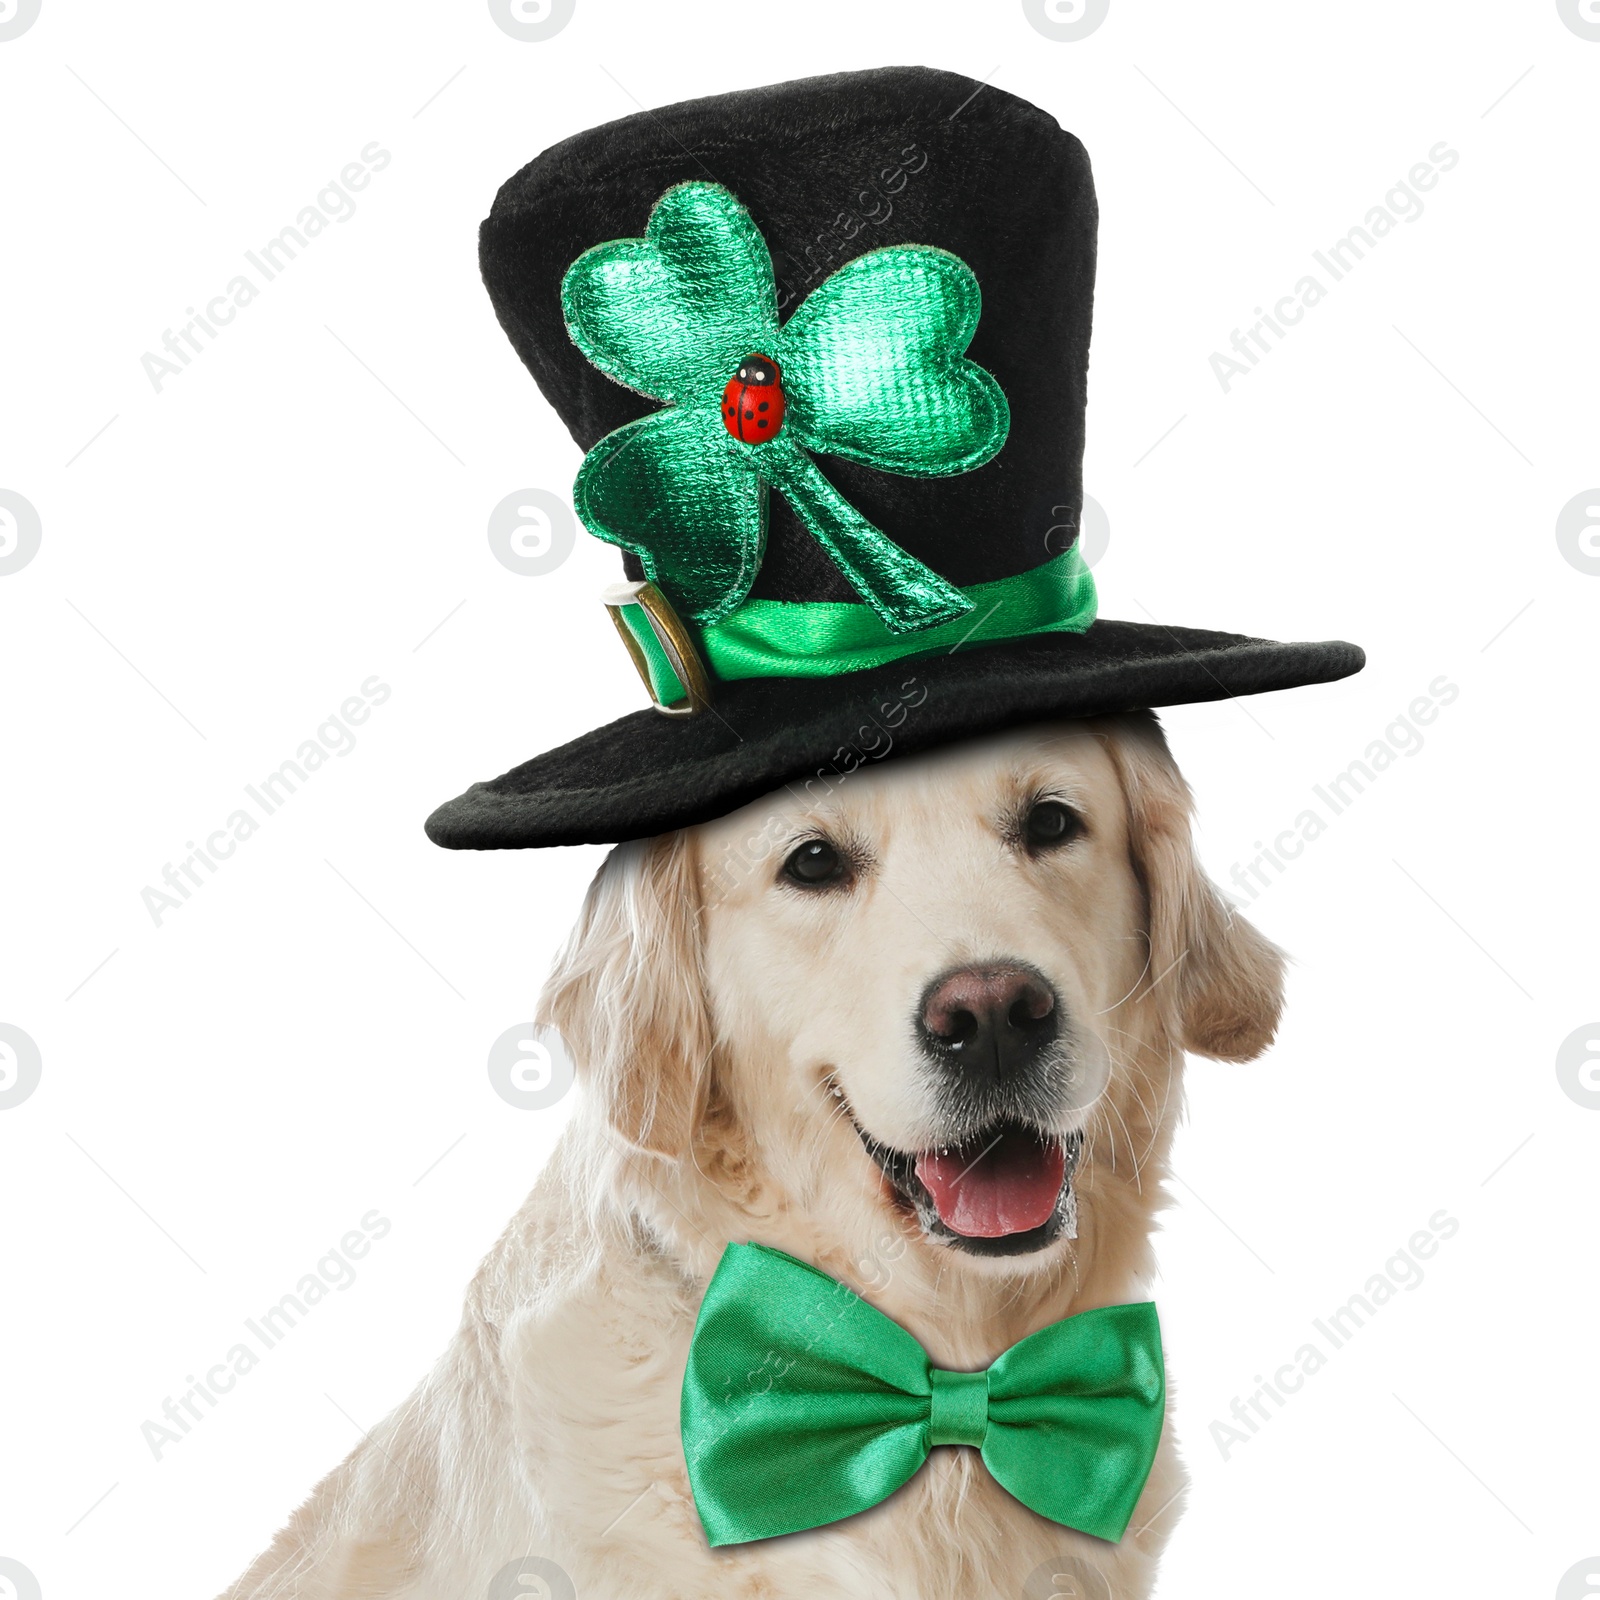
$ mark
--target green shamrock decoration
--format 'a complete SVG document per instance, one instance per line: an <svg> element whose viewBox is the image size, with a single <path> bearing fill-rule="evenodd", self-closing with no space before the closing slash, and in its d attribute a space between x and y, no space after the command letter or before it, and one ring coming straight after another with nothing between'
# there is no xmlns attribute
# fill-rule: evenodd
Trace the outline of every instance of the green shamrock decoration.
<svg viewBox="0 0 1600 1600"><path fill-rule="evenodd" d="M593 535L637 554L648 576L698 623L721 621L745 600L764 555L768 485L781 491L819 543L891 631L904 634L947 622L973 609L961 591L903 550L851 506L820 471L808 452L837 456L902 476L931 477L962 473L990 461L1006 440L1010 412L997 381L963 354L979 321L980 293L976 277L959 257L929 246L894 246L862 254L822 282L780 328L771 254L748 212L726 188L690 181L667 190L654 207L644 237L605 242L581 255L564 276L561 299L569 335L585 356L608 377L665 404L657 411L607 435L585 457L574 488L578 514ZM724 422L723 391L743 362L757 352L777 361L784 404L775 436L752 444L736 438Z"/></svg>

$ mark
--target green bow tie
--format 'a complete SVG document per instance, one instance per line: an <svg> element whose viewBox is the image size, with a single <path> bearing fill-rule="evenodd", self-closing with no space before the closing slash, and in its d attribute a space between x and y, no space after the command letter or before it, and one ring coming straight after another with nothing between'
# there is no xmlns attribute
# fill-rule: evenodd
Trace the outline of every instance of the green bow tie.
<svg viewBox="0 0 1600 1600"><path fill-rule="evenodd" d="M1101 1308L1062 1320L1018 1342L982 1373L936 1369L913 1337L845 1286L786 1254L757 1245L728 1246L707 1290L693 1337L682 1393L681 1428L692 1491L711 1546L735 1544L825 1525L879 1504L917 1472L934 1445L976 1446L995 1481L1029 1508L1053 1521L1113 1542L1122 1538L1153 1463L1164 1418L1164 1367L1156 1310L1150 1303Z"/></svg>

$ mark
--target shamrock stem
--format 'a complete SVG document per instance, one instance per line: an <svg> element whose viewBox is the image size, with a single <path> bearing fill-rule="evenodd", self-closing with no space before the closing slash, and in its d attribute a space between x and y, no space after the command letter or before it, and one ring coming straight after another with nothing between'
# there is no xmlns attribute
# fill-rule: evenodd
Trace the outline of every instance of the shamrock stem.
<svg viewBox="0 0 1600 1600"><path fill-rule="evenodd" d="M974 609L962 592L894 543L843 498L803 449L782 435L752 452L760 475L781 492L851 584L893 633L915 632L956 619Z"/></svg>

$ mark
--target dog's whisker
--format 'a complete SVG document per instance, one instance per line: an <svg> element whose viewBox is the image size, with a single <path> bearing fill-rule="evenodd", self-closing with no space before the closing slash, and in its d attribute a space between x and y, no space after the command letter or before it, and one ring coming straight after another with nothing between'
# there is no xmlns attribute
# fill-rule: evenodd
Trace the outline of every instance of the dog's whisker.
<svg viewBox="0 0 1600 1600"><path fill-rule="evenodd" d="M1134 1167L1134 1179L1137 1192L1143 1193L1143 1172L1156 1145L1166 1130L1167 1110L1177 1076L1169 1071L1163 1075L1160 1110L1153 1110L1143 1091L1148 1088L1153 1095L1155 1084L1142 1059L1146 1049L1144 1042L1113 1027L1107 1031L1129 1040L1133 1048L1128 1053L1116 1052L1113 1056L1114 1075L1126 1086L1130 1098L1138 1110L1147 1135L1141 1151L1121 1107L1114 1102L1107 1100L1122 1126Z"/></svg>
<svg viewBox="0 0 1600 1600"><path fill-rule="evenodd" d="M1105 1009L1091 1014L1097 1016L1103 1016L1118 1009L1137 993L1150 969L1152 952L1152 947L1147 933L1134 936L1142 939L1146 947L1146 953L1143 967L1130 988L1121 998Z"/></svg>
<svg viewBox="0 0 1600 1600"><path fill-rule="evenodd" d="M1134 1142L1121 1110L1114 1101L1109 1101L1109 1107L1121 1125L1128 1145L1130 1159L1133 1161L1135 1190L1142 1194L1142 1185L1141 1164L1134 1152Z"/></svg>
<svg viewBox="0 0 1600 1600"><path fill-rule="evenodd" d="M1177 1074L1170 1070L1162 1074L1161 1104L1158 1111L1152 1112L1139 1093L1137 1085L1140 1080L1154 1089L1152 1076L1135 1062L1130 1062L1128 1079L1131 1089L1150 1128L1150 1133L1141 1162L1147 1160L1166 1128L1168 1110L1173 1092L1177 1084Z"/></svg>

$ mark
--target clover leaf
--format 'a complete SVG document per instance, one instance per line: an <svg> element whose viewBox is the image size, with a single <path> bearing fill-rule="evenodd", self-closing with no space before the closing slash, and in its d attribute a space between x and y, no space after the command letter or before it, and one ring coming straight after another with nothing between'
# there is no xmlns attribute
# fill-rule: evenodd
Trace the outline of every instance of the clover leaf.
<svg viewBox="0 0 1600 1600"><path fill-rule="evenodd" d="M981 310L978 280L957 256L928 246L895 246L862 254L825 280L780 327L771 256L748 211L721 185L693 181L670 188L654 206L644 237L600 244L580 257L565 274L561 299L569 333L584 355L605 375L665 404L659 410L607 435L587 454L574 487L578 513L592 533L637 555L649 576L691 617L704 625L727 616L746 598L764 554L768 486L782 492L858 593L896 634L932 627L973 609L961 592L904 550L852 507L817 467L811 453L836 456L895 474L928 478L965 472L990 461L1006 440L1010 415L995 378L964 356ZM773 437L753 443L736 436L724 398L734 374L757 352L777 363L783 396Z"/></svg>

